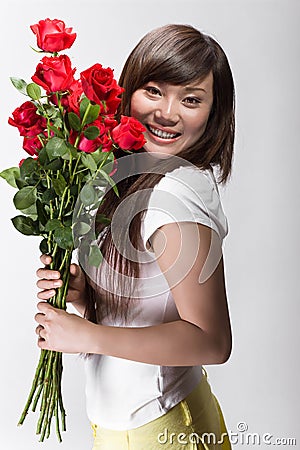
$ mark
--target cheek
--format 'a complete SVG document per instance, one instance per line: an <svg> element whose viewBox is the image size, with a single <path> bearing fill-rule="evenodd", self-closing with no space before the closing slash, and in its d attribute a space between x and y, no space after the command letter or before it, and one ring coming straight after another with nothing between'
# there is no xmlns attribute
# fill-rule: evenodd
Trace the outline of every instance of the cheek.
<svg viewBox="0 0 300 450"><path fill-rule="evenodd" d="M203 118L196 120L192 123L190 122L188 127L188 131L191 138L196 141L197 140L198 140L205 130L207 122L208 121Z"/></svg>
<svg viewBox="0 0 300 450"><path fill-rule="evenodd" d="M202 115L193 123L194 134L198 136L198 138L204 133L208 122L209 117L209 113L206 113L208 114Z"/></svg>
<svg viewBox="0 0 300 450"><path fill-rule="evenodd" d="M135 118L138 120L140 119L140 115L138 109L136 108L134 103L132 101L131 103L130 112L130 116L134 117Z"/></svg>
<svg viewBox="0 0 300 450"><path fill-rule="evenodd" d="M132 96L131 100L130 109L130 115L138 119L141 117L143 109L143 103L138 93L134 93Z"/></svg>

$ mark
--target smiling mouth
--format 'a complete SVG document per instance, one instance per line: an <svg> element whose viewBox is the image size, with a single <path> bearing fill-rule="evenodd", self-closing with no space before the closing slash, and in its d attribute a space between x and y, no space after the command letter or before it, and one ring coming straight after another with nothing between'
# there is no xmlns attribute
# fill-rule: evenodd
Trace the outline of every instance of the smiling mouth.
<svg viewBox="0 0 300 450"><path fill-rule="evenodd" d="M151 134L162 139L173 139L178 137L182 134L180 133L170 133L153 127L149 125L146 125L147 129L149 130Z"/></svg>

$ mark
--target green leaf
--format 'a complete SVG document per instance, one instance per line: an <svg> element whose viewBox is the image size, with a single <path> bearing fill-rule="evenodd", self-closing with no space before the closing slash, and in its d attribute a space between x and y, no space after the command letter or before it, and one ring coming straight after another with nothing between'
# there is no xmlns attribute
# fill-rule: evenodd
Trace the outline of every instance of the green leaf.
<svg viewBox="0 0 300 450"><path fill-rule="evenodd" d="M49 163L49 158L45 147L43 147L39 152L38 159L40 164L43 166L48 163Z"/></svg>
<svg viewBox="0 0 300 450"><path fill-rule="evenodd" d="M80 152L73 146L69 143L67 143L68 153L65 154L61 157L65 160L75 159L79 158L82 152Z"/></svg>
<svg viewBox="0 0 300 450"><path fill-rule="evenodd" d="M37 235L36 227L34 221L29 217L28 217L20 215L11 219L14 226L18 231L25 235Z"/></svg>
<svg viewBox="0 0 300 450"><path fill-rule="evenodd" d="M38 219L37 218L37 207L35 202L34 204L33 204L27 208L19 210L24 214L24 215L29 216L34 220Z"/></svg>
<svg viewBox="0 0 300 450"><path fill-rule="evenodd" d="M112 171L114 167L114 156L113 152L109 152L109 153L105 162L104 166L101 168L108 174L110 174ZM107 155L107 152L103 152L103 153Z"/></svg>
<svg viewBox="0 0 300 450"><path fill-rule="evenodd" d="M48 242L47 238L44 238L40 243L39 248L42 254L47 254L49 250L48 247Z"/></svg>
<svg viewBox="0 0 300 450"><path fill-rule="evenodd" d="M112 187L117 196L119 196L119 193L115 182L114 181L104 170L100 169L99 170L99 175L100 173L103 177Z"/></svg>
<svg viewBox="0 0 300 450"><path fill-rule="evenodd" d="M63 194L67 185L67 184L63 176L59 173L57 178L53 178L52 180L52 184L55 191L57 195L61 197Z"/></svg>
<svg viewBox="0 0 300 450"><path fill-rule="evenodd" d="M78 222L73 225L73 234L75 234L81 236L86 234L91 230L91 226L87 223L83 222Z"/></svg>
<svg viewBox="0 0 300 450"><path fill-rule="evenodd" d="M57 196L55 190L53 188L49 188L42 194L42 198L41 199L42 203L47 204L48 204Z"/></svg>
<svg viewBox="0 0 300 450"><path fill-rule="evenodd" d="M78 196L78 192L79 186L74 184L70 187L70 195L76 197Z"/></svg>
<svg viewBox="0 0 300 450"><path fill-rule="evenodd" d="M73 221L72 217L68 217L70 218L64 218L63 221L63 225L66 226L72 226Z"/></svg>
<svg viewBox="0 0 300 450"><path fill-rule="evenodd" d="M90 154L93 158L98 166L107 156L107 152L103 152L101 151L103 150L99 149L94 152L90 153Z"/></svg>
<svg viewBox="0 0 300 450"><path fill-rule="evenodd" d="M17 209L22 210L23 210L34 204L36 201L36 194L37 192L36 187L30 186L26 186L18 191L15 195L13 199L14 204Z"/></svg>
<svg viewBox="0 0 300 450"><path fill-rule="evenodd" d="M36 100L40 99L41 95L41 88L35 83L31 83L27 85L26 90L27 93L29 97L30 97L34 100Z"/></svg>
<svg viewBox="0 0 300 450"><path fill-rule="evenodd" d="M52 118L53 122L53 125L58 128L62 128L63 126L63 121L61 117L59 116L55 117L53 120Z"/></svg>
<svg viewBox="0 0 300 450"><path fill-rule="evenodd" d="M99 136L100 132L99 128L95 126L90 126L84 130L84 135L87 139L92 140L96 139Z"/></svg>
<svg viewBox="0 0 300 450"><path fill-rule="evenodd" d="M80 115L82 122L81 126L83 127L83 126L95 121L98 117L100 112L100 105L92 103L85 97L84 96L80 103Z"/></svg>
<svg viewBox="0 0 300 450"><path fill-rule="evenodd" d="M6 169L1 172L0 173L0 177L1 177L6 180L6 182L12 186L12 187L17 188L16 179L18 179L20 176L20 169L17 167L13 167Z"/></svg>
<svg viewBox="0 0 300 450"><path fill-rule="evenodd" d="M37 166L37 161L32 158L33 157L29 157L25 159L20 168L20 177L24 179L29 176L34 172L36 171L38 164Z"/></svg>
<svg viewBox="0 0 300 450"><path fill-rule="evenodd" d="M86 184L82 189L79 196L81 198L80 199L85 206L89 206L94 204L97 200L97 196L95 191L93 187L89 184Z"/></svg>
<svg viewBox="0 0 300 450"><path fill-rule="evenodd" d="M63 228L63 226L60 220L58 219L51 219L46 223L45 227L45 231L49 232L52 231L57 230L55 229Z"/></svg>
<svg viewBox="0 0 300 450"><path fill-rule="evenodd" d="M80 118L82 119L85 113L88 106L89 106L90 102L88 98L84 96L81 100L80 103Z"/></svg>
<svg viewBox="0 0 300 450"><path fill-rule="evenodd" d="M53 131L57 138L58 137L63 139L64 137L64 133L58 128L54 126L50 125L48 125L51 131Z"/></svg>
<svg viewBox="0 0 300 450"><path fill-rule="evenodd" d="M100 112L100 105L90 103L90 106L82 124L83 126L90 123L94 122L98 117Z"/></svg>
<svg viewBox="0 0 300 450"><path fill-rule="evenodd" d="M55 171L56 171L60 170L63 166L63 162L61 158L56 158L44 165L44 168L48 170Z"/></svg>
<svg viewBox="0 0 300 450"><path fill-rule="evenodd" d="M15 88L20 92L25 95L27 95L27 91L26 90L27 84L23 79L12 77L10 77L10 79Z"/></svg>
<svg viewBox="0 0 300 450"><path fill-rule="evenodd" d="M90 154L87 154L83 153L81 159L82 164L93 172L97 170L97 166L93 158Z"/></svg>
<svg viewBox="0 0 300 450"><path fill-rule="evenodd" d="M68 119L71 130L72 129L76 131L80 131L81 127L81 123L80 119L77 115L77 114L73 112L69 112L68 115Z"/></svg>
<svg viewBox="0 0 300 450"><path fill-rule="evenodd" d="M36 207L38 219L40 223L44 226L45 226L48 220L48 217L43 204L42 203L38 198L36 202Z"/></svg>
<svg viewBox="0 0 300 450"><path fill-rule="evenodd" d="M44 103L42 108L41 111L42 114L44 110L46 110L47 116L52 119L57 117L58 115L60 118L60 112L55 106L45 103Z"/></svg>
<svg viewBox="0 0 300 450"><path fill-rule="evenodd" d="M23 179L22 178L18 178L14 181L16 181L17 188L20 189L21 189L26 186L29 186L30 183L29 183Z"/></svg>
<svg viewBox="0 0 300 450"><path fill-rule="evenodd" d="M68 152L68 148L64 140L58 137L52 137L48 142L46 146L47 155L51 161L56 158L59 157L63 156L64 154Z"/></svg>
<svg viewBox="0 0 300 450"><path fill-rule="evenodd" d="M54 240L58 245L60 248L67 249L71 249L73 246L73 240L72 231L71 227L65 227L61 228L57 228L54 232Z"/></svg>
<svg viewBox="0 0 300 450"><path fill-rule="evenodd" d="M98 246L94 245L91 245L89 251L88 262L91 266L98 267L102 261L103 260L103 256Z"/></svg>

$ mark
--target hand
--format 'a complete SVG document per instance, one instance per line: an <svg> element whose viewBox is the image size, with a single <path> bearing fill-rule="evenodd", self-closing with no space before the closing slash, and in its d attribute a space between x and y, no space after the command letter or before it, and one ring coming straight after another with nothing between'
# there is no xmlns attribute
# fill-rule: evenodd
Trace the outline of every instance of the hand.
<svg viewBox="0 0 300 450"><path fill-rule="evenodd" d="M75 314L71 314L61 309L56 308L45 302L39 302L37 306L40 312L36 314L35 319L39 324L36 329L36 334L39 336L38 341L38 346L42 349L50 350L67 353L92 353L93 349L92 347L95 340L94 333L97 325Z"/></svg>
<svg viewBox="0 0 300 450"><path fill-rule="evenodd" d="M70 277L66 301L72 303L80 313L84 313L86 302L85 294L86 282L85 275L81 268L76 264L70 264ZM64 284L60 277L60 273L61 272L44 267L37 270L36 275L41 279L37 281L37 287L43 290L38 293L37 297L42 300L47 300L51 298L56 294L55 289L60 287ZM42 255L40 258L41 262L46 266L50 264L52 260L51 256L47 255Z"/></svg>

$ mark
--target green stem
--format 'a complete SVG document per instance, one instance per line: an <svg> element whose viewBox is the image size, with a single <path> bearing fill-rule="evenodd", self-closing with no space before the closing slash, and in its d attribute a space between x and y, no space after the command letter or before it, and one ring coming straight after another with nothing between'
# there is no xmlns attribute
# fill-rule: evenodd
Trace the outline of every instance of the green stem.
<svg viewBox="0 0 300 450"><path fill-rule="evenodd" d="M56 95L58 104L58 106L61 116L61 118L63 123L63 127L65 134L65 136L69 137L69 131L66 125L66 121L64 119L64 110L61 103L61 96L57 91Z"/></svg>
<svg viewBox="0 0 300 450"><path fill-rule="evenodd" d="M25 407L21 415L21 417L18 423L18 425L22 425L25 419L33 399L34 393L35 393L39 378L40 373L43 367L44 361L46 357L47 351L42 349L41 353L37 368L35 374L30 393L29 394Z"/></svg>
<svg viewBox="0 0 300 450"><path fill-rule="evenodd" d="M47 409L49 400L49 390L51 386L51 377L53 361L55 352L51 351L50 352L49 358L47 362L47 367L44 382L43 396L42 397L41 412L37 426L36 434L40 434Z"/></svg>

